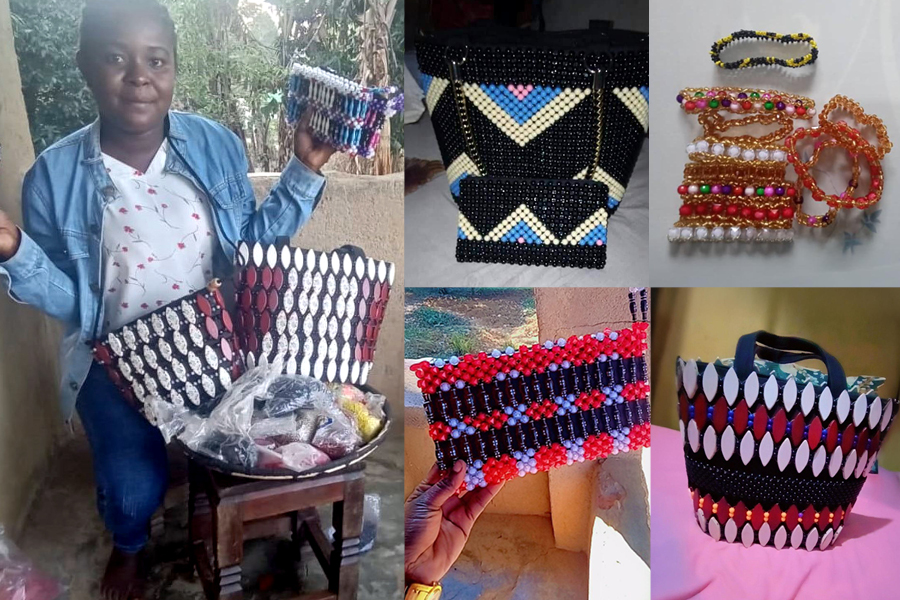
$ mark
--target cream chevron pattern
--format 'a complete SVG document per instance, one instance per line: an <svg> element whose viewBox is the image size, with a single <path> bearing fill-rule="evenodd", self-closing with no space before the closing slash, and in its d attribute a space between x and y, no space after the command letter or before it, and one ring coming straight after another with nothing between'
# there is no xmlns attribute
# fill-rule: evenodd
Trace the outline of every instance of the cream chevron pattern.
<svg viewBox="0 0 900 600"><path fill-rule="evenodd" d="M425 84L426 89L425 102L430 114L433 114L435 108L443 93L449 84L448 80L436 77L428 78Z"/></svg>
<svg viewBox="0 0 900 600"><path fill-rule="evenodd" d="M569 89L561 90L550 100L521 123L504 108L499 105L479 84L465 83L463 87L465 95L477 109L519 146L524 146L551 126L592 93L590 89Z"/></svg>
<svg viewBox="0 0 900 600"><path fill-rule="evenodd" d="M559 240L550 232L525 204L521 204L508 216L489 233L483 238L487 241L500 241L504 235L521 222L526 222L534 232L541 240L544 244L558 244Z"/></svg>
<svg viewBox="0 0 900 600"><path fill-rule="evenodd" d="M643 128L645 132L649 129L649 113L648 88L634 88L614 88L613 93L634 115Z"/></svg>

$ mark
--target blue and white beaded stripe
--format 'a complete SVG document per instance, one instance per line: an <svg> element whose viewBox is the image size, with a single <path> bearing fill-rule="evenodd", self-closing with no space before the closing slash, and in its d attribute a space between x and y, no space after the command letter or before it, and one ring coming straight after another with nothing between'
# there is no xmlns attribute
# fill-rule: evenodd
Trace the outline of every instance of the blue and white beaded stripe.
<svg viewBox="0 0 900 600"><path fill-rule="evenodd" d="M635 117L643 128L645 132L649 129L649 87L635 87L633 88L614 88L613 93L630 111Z"/></svg>
<svg viewBox="0 0 900 600"><path fill-rule="evenodd" d="M478 110L484 114L488 119L516 143L520 146L524 146L554 124L590 94L590 89L567 89L562 91L524 122L520 124L505 108L499 105L477 84L464 84L463 89L466 96Z"/></svg>

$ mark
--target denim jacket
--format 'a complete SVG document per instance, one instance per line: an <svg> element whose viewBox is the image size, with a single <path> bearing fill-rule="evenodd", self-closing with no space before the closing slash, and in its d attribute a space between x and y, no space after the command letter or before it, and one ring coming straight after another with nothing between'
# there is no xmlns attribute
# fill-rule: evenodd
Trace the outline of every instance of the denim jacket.
<svg viewBox="0 0 900 600"><path fill-rule="evenodd" d="M103 316L102 236L104 207L119 194L102 165L99 120L45 149L25 176L22 193L24 227L18 252L6 262L0 262L0 274L7 277L10 296L17 302L32 305L66 324L66 334L61 347L60 399L63 417L68 421L74 413L77 396L91 366L92 356L88 343L100 335ZM164 170L186 176L208 197L221 251L216 253L214 272L220 279L229 276L237 243L242 240L270 243L280 236L291 236L309 219L324 190L324 178L293 157L263 204L257 209L242 143L230 130L201 116L171 111L167 117L169 150Z"/></svg>

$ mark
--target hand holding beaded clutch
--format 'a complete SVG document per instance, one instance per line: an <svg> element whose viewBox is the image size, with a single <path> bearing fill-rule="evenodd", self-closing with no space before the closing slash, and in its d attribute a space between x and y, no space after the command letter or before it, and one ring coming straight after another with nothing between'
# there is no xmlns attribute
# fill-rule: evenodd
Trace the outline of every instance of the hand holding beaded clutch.
<svg viewBox="0 0 900 600"><path fill-rule="evenodd" d="M237 302L237 331L241 349L248 366L271 362L280 357L288 373L298 373L331 382L365 384L374 358L375 348L394 277L394 264L365 257L358 249L346 247L328 253L291 247L287 244L251 244L241 242L236 255L238 269L234 277Z"/></svg>
<svg viewBox="0 0 900 600"><path fill-rule="evenodd" d="M238 339L234 336L232 321L216 281L207 289L191 294L107 334L92 344L94 358L105 367L110 378L130 401L139 403L145 418L156 424L151 400L160 399L203 413L209 413L234 380L243 373L243 364L237 349Z"/></svg>
<svg viewBox="0 0 900 600"><path fill-rule="evenodd" d="M367 158L374 156L385 120L403 108L403 94L395 87L366 87L322 69L294 63L289 84L287 104L287 122L294 126L307 109L311 110L310 126L315 136L340 150L353 156L357 155Z"/></svg>
<svg viewBox="0 0 900 600"><path fill-rule="evenodd" d="M575 462L581 462L649 446L650 422L649 388L645 358L648 323L637 322L630 328L613 330L521 348L426 361L411 365L425 399L425 410L439 468L446 471L460 458L469 465L464 485L470 490Z"/></svg>
<svg viewBox="0 0 900 600"><path fill-rule="evenodd" d="M679 411L688 478L696 518L701 530L718 540L774 546L825 550L837 539L872 466L886 434L900 406L896 399L885 399L860 389L849 390L840 363L817 345L804 339L781 337L762 331L740 337L732 365L679 359L676 368ZM800 360L819 359L827 365L827 384L821 384L773 372L766 376L755 366L754 357L786 365Z"/></svg>

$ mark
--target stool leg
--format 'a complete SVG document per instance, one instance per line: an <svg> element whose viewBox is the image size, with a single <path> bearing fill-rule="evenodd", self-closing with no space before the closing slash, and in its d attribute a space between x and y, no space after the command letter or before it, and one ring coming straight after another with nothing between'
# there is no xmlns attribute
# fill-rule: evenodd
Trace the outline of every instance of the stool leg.
<svg viewBox="0 0 900 600"><path fill-rule="evenodd" d="M333 513L333 524L335 531L333 551L330 562L329 589L337 594L339 600L355 600L357 596L359 577L359 545L362 528L364 499L364 479L358 478L345 483L343 500L334 504Z"/></svg>
<svg viewBox="0 0 900 600"><path fill-rule="evenodd" d="M208 496L200 490L200 486L198 482L192 480L191 484L189 502L189 532L192 558L205 594L208 599L216 599L218 588L215 582L215 571L213 547L213 518Z"/></svg>
<svg viewBox="0 0 900 600"><path fill-rule="evenodd" d="M215 510L215 551L217 559L216 582L219 589L219 600L242 600L244 596L241 583L243 552L243 518L241 506L232 504L227 505L221 504Z"/></svg>

